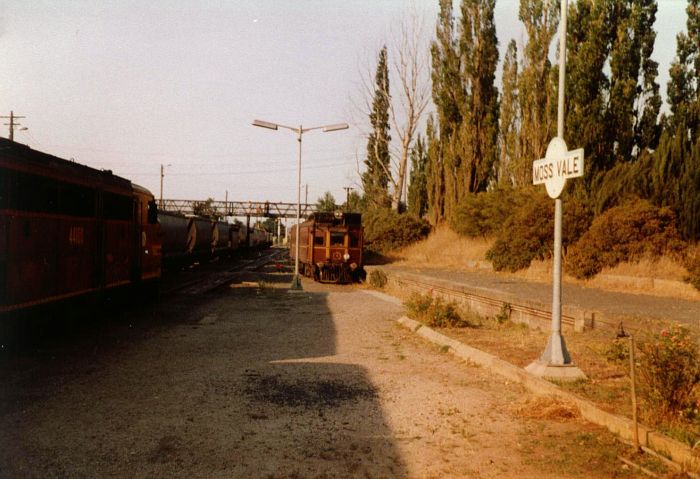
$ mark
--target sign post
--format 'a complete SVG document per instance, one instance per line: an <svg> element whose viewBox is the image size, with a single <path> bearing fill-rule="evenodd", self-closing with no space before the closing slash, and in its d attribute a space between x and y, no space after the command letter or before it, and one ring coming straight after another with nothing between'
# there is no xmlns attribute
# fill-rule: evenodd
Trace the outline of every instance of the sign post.
<svg viewBox="0 0 700 479"><path fill-rule="evenodd" d="M572 362L561 332L561 259L562 237L562 202L560 196L568 179L583 176L584 158L584 149L568 151L564 138L564 105L566 58L567 0L561 0L560 49L560 57L558 103L558 134L549 144L544 158L533 162L533 184L545 184L549 196L555 199L554 249L553 254L553 292L551 333L543 355L524 369L537 376L564 381L574 381L586 378L585 374Z"/></svg>

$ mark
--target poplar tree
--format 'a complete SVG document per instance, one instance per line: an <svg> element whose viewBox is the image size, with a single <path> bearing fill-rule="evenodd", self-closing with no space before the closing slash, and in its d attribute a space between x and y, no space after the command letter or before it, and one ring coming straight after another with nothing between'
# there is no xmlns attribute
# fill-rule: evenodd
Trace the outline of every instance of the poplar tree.
<svg viewBox="0 0 700 479"><path fill-rule="evenodd" d="M410 180L408 192L408 211L421 219L426 214L427 210L428 195L426 171L428 159L427 149L423 139L419 134L415 145L411 152L411 165Z"/></svg>
<svg viewBox="0 0 700 479"><path fill-rule="evenodd" d="M524 50L523 62L518 84L519 96L518 96L521 115L520 143L520 154L524 161L530 162L543 157L549 142L556 132L555 118L549 113L556 108L557 95L551 86L550 78L552 67L548 57L551 44L558 29L560 12L558 0L520 0L519 17L523 23L528 37Z"/></svg>
<svg viewBox="0 0 700 479"><path fill-rule="evenodd" d="M609 17L612 28L610 35L610 84L609 103L606 117L606 130L609 134L609 140L614 146L609 162L613 165L618 162L634 160L640 151L647 148L655 148L658 137L657 130L657 119L661 103L658 86L656 79L658 72L658 63L651 59L656 34L653 28L657 9L656 0L618 0L612 3Z"/></svg>
<svg viewBox="0 0 700 479"><path fill-rule="evenodd" d="M451 0L440 0L440 10L436 30L436 39L431 45L433 92L433 100L436 107L437 123L433 132L438 143L428 136L429 168L440 166L442 173L430 171L427 177L440 178L440 188L431 190L430 221L437 221L451 217L460 199L468 193L485 189L492 174L497 157L498 110L498 94L494 84L498 53L496 32L493 13L495 0L462 0L458 28L456 28Z"/></svg>
<svg viewBox="0 0 700 479"><path fill-rule="evenodd" d="M389 144L390 140L389 109L389 80L387 60L387 50L386 46L380 49L375 77L375 89L371 112L369 116L372 130L368 137L366 165L366 170L362 175L362 182L366 206L373 208L389 206L390 202L388 188L390 176L390 161Z"/></svg>
<svg viewBox="0 0 700 479"><path fill-rule="evenodd" d="M461 62L456 35L452 0L439 0L440 6L436 28L436 39L431 43L432 81L432 95L436 110L436 123L432 123L432 132L428 132L429 166L429 199L430 221L434 224L444 219L446 214L454 208L458 199L458 183L457 172L461 159L456 147L456 136L462 122L462 107L465 94L461 79Z"/></svg>
<svg viewBox="0 0 700 479"><path fill-rule="evenodd" d="M669 127L679 130L682 124L689 130L691 135L697 134L697 124L699 115L700 89L699 79L700 71L700 0L688 0L688 5L686 9L687 17L687 33L682 32L677 35L677 50L676 57L672 63L669 71L670 79L667 85L667 91L668 101L672 115Z"/></svg>
<svg viewBox="0 0 700 479"><path fill-rule="evenodd" d="M465 155L461 164L461 182L458 199L465 194L485 190L498 156L497 144L498 134L498 92L495 86L495 73L498 62L498 42L494 17L495 0L462 0L459 47L462 60L465 101L462 105L462 127L460 131L460 142Z"/></svg>
<svg viewBox="0 0 700 479"><path fill-rule="evenodd" d="M498 170L498 184L502 186L523 186L530 183L531 179L530 161L519 155L519 149L518 136L519 126L518 79L517 46L515 40L511 40L508 45L504 60L502 76L502 93L500 105L500 115L499 146L500 152Z"/></svg>
<svg viewBox="0 0 700 479"><path fill-rule="evenodd" d="M570 147L584 148L586 159L586 174L576 182L576 189L587 196L592 189L591 186L601 171L606 171L610 165L609 161L611 145L607 140L605 118L609 80L605 73L605 66L610 53L610 38L612 29L609 16L611 2L618 0L579 0L569 7L567 34L566 131L565 140Z"/></svg>
<svg viewBox="0 0 700 479"><path fill-rule="evenodd" d="M429 115L427 122L426 133L428 146L426 171L427 207L428 219L430 223L434 225L444 218L444 201L445 197L444 186L444 166L442 160L441 144L436 134L435 129L433 116Z"/></svg>

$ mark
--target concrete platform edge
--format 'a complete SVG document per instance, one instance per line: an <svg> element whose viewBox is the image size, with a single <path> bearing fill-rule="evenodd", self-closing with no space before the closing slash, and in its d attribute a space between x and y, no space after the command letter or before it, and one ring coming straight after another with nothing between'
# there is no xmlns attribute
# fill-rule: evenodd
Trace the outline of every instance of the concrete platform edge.
<svg viewBox="0 0 700 479"><path fill-rule="evenodd" d="M398 323L422 337L441 347L447 347L452 354L464 360L486 368L490 371L522 385L535 394L553 397L576 404L583 418L593 423L604 427L627 441L633 440L633 424L630 419L604 411L588 401L572 393L563 390L555 384L531 375L526 371L491 354L474 348L442 334L406 316L397 319ZM699 471L700 462L688 446L640 424L638 427L640 444L670 459L681 466L684 470Z"/></svg>

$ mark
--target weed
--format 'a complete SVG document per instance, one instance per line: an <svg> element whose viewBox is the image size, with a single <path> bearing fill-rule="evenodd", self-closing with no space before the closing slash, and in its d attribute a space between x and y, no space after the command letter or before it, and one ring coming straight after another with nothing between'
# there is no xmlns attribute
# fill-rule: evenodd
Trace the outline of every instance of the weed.
<svg viewBox="0 0 700 479"><path fill-rule="evenodd" d="M500 324L502 324L509 320L512 312L512 306L506 302L502 304L502 305L498 314L493 318Z"/></svg>
<svg viewBox="0 0 700 479"><path fill-rule="evenodd" d="M379 289L381 289L387 284L388 280L386 273L380 269L375 269L370 272L369 278L369 282L372 287Z"/></svg>
<svg viewBox="0 0 700 479"><path fill-rule="evenodd" d="M607 349L603 353L607 360L611 362L621 362L629 360L629 341L625 338L617 338L612 341Z"/></svg>
<svg viewBox="0 0 700 479"><path fill-rule="evenodd" d="M433 327L466 327L470 325L460 312L459 308L455 302L446 302L441 298L428 295L413 294L405 303L409 317Z"/></svg>

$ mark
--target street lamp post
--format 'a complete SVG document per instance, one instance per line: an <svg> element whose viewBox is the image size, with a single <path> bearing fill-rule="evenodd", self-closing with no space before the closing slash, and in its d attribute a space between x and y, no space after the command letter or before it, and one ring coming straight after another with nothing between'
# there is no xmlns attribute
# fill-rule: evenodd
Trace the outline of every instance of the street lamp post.
<svg viewBox="0 0 700 479"><path fill-rule="evenodd" d="M304 128L300 125L298 128L260 120L254 120L252 124L255 126L275 130L283 128L293 131L297 134L297 140L299 144L298 153L297 192L296 238L295 245L295 270L290 289L294 290L298 290L302 289L299 274L300 234L300 229L299 229L301 213L301 171L302 149L302 135L308 131L321 129L323 132L327 132L348 129L347 123L323 125L309 128Z"/></svg>
<svg viewBox="0 0 700 479"><path fill-rule="evenodd" d="M167 166L173 166L170 164L166 164L168 165L161 164L160 167L160 192L159 203L159 207L162 211L163 207L163 189L164 171L164 167Z"/></svg>

